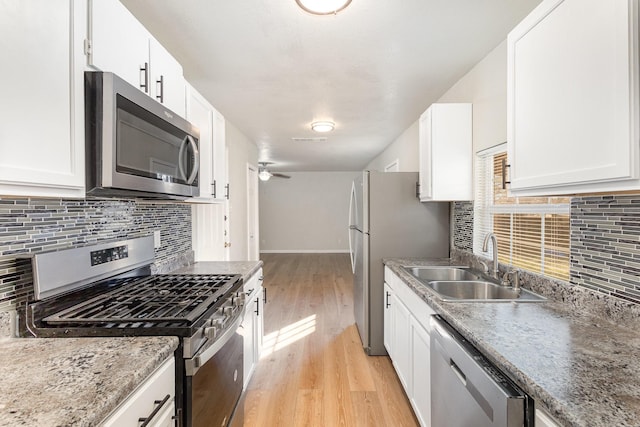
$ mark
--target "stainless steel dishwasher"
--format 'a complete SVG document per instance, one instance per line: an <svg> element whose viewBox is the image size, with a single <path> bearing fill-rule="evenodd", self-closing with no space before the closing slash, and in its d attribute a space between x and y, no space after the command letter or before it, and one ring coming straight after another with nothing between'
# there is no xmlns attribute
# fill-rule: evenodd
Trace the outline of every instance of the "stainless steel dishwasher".
<svg viewBox="0 0 640 427"><path fill-rule="evenodd" d="M510 380L494 366L473 346L439 316L431 317L432 332L430 337L431 347L431 427L512 427L533 426L531 419L532 400Z"/></svg>

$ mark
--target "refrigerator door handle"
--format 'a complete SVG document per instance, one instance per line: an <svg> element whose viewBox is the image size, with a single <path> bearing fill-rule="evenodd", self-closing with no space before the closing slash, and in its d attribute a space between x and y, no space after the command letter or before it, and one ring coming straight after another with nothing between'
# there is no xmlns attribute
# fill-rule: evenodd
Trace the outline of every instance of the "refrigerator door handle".
<svg viewBox="0 0 640 427"><path fill-rule="evenodd" d="M356 274L355 273L355 255L353 247L352 234L357 229L356 225L351 224L353 217L353 211L355 200L355 182L353 182L350 196L349 215L349 233L348 237L350 258L352 269L352 273Z"/></svg>

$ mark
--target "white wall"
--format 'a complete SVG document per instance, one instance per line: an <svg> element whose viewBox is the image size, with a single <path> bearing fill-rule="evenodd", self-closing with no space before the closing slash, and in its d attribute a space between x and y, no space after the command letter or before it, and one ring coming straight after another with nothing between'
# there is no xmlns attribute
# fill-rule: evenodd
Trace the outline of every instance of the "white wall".
<svg viewBox="0 0 640 427"><path fill-rule="evenodd" d="M226 121L226 142L229 152L228 162L230 189L229 213L231 246L229 260L233 261L248 260L248 230L247 185L247 162L257 167L258 157L258 150L256 145L237 129L234 125Z"/></svg>
<svg viewBox="0 0 640 427"><path fill-rule="evenodd" d="M507 87L506 79L507 69L507 48L505 40L477 64L463 77L439 98L438 102L471 102L473 106L473 142L474 152L493 146L506 141ZM395 158L399 158L401 171L418 171L418 116L416 121L378 156L369 163L366 169L381 170Z"/></svg>
<svg viewBox="0 0 640 427"><path fill-rule="evenodd" d="M290 179L272 178L268 181L259 183L260 227L260 252L309 252L313 253L330 252L348 252L348 218L349 200L352 182L359 172L293 172Z"/></svg>
<svg viewBox="0 0 640 427"><path fill-rule="evenodd" d="M417 118L416 121L407 129L391 144L377 157L367 165L366 170L383 171L386 166L398 159L400 172L419 172L418 151L419 127Z"/></svg>
<svg viewBox="0 0 640 427"><path fill-rule="evenodd" d="M473 102L473 140L474 152L505 142L507 131L507 45L505 40L491 52L468 73L445 93L437 102Z"/></svg>

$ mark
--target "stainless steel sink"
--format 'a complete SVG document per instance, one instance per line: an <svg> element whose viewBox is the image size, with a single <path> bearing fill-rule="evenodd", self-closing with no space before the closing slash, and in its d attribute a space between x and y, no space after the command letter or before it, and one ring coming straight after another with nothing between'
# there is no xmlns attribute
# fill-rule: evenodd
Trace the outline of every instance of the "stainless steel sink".
<svg viewBox="0 0 640 427"><path fill-rule="evenodd" d="M443 301L454 302L545 302L545 298L525 289L514 290L513 288L490 281L479 272L470 271L468 267L460 266L405 266L404 269L434 291Z"/></svg>
<svg viewBox="0 0 640 427"><path fill-rule="evenodd" d="M513 288L482 280L474 280L470 281L431 281L427 283L427 286L434 290L445 301L472 302L507 302L511 301L526 302L542 302L546 300L545 298L529 291L524 289L514 290Z"/></svg>
<svg viewBox="0 0 640 427"><path fill-rule="evenodd" d="M471 280L477 280L480 278L471 272L466 267L456 266L430 266L426 267L420 266L410 266L404 268L415 277L423 281L429 282L430 281L448 281Z"/></svg>

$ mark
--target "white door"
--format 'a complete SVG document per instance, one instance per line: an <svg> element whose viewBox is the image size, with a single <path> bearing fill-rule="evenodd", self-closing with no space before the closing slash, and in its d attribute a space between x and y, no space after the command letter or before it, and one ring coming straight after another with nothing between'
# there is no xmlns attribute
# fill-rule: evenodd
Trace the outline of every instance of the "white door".
<svg viewBox="0 0 640 427"><path fill-rule="evenodd" d="M259 260L259 226L258 193L258 167L250 164L247 164L247 214L248 226L247 230L248 244L248 260L255 261Z"/></svg>

